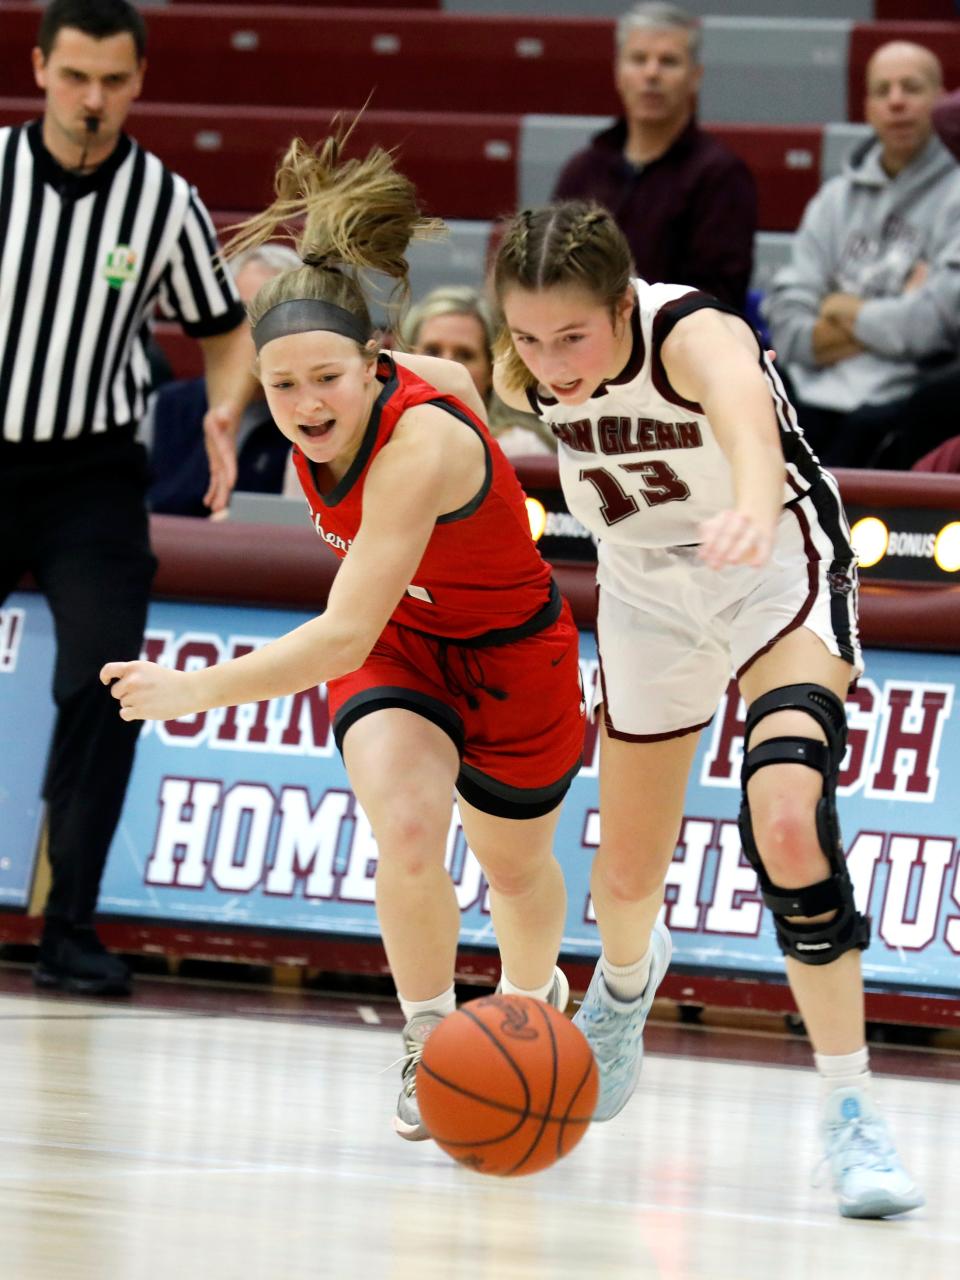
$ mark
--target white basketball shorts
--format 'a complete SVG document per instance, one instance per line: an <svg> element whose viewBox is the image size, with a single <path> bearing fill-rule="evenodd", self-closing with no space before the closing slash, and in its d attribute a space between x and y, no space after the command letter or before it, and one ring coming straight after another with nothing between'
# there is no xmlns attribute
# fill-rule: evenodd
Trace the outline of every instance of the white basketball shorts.
<svg viewBox="0 0 960 1280"><path fill-rule="evenodd" d="M736 566L714 571L699 559L696 547L656 548L625 547L601 542L599 550L597 636L601 667L594 709L602 702L607 730L611 737L633 741L655 741L697 731L709 724L732 675L740 676L779 639L801 625L819 636L829 652L852 664L851 680L863 673L863 664L857 624L857 568L846 521L833 488L822 485L782 511L772 558L763 569Z"/></svg>

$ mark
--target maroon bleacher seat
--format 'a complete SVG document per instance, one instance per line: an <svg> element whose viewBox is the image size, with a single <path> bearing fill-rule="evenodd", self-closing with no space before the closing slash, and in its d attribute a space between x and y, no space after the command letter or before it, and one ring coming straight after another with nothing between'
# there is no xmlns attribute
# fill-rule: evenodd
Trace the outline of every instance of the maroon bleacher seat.
<svg viewBox="0 0 960 1280"><path fill-rule="evenodd" d="M909 20L914 21L948 21L955 20L959 17L955 0L874 0L874 18L879 21Z"/></svg>
<svg viewBox="0 0 960 1280"><path fill-rule="evenodd" d="M236 217L263 207L270 201L275 164L295 132L313 142L327 134L334 112L291 109L148 106L134 105L128 128L137 139L196 185L209 209L237 211ZM478 220L493 219L516 208L519 118L511 116L370 112L361 117L351 141L350 154L360 154L374 144L399 148L399 166L417 184L425 211L445 217ZM793 230L820 184L820 127L725 125L710 127L710 132L724 141L751 167L758 185L761 230ZM0 125L22 121L40 113L43 104L37 99L0 99ZM233 213L218 217L220 225L233 219Z"/></svg>
<svg viewBox="0 0 960 1280"><path fill-rule="evenodd" d="M188 337L176 323L160 322L155 327L154 336L169 361L175 377L179 379L201 376L204 370L201 347L198 342Z"/></svg>
<svg viewBox="0 0 960 1280"><path fill-rule="evenodd" d="M708 132L728 145L750 168L757 183L759 211L759 228L766 231L791 231L796 229L807 203L819 189L822 128L818 126L791 127L787 126L726 125L708 125Z"/></svg>
<svg viewBox="0 0 960 1280"><path fill-rule="evenodd" d="M611 75L614 42L612 21L547 18L511 18L387 10L307 9L284 5L268 7L185 4L148 10L149 38L145 97L151 102L360 108L373 93L371 106L377 110L514 113L609 114L619 106ZM23 3L3 7L3 37L0 41L0 94L22 96L35 92L29 55L39 18L35 6Z"/></svg>
<svg viewBox="0 0 960 1280"><path fill-rule="evenodd" d="M442 6L442 0L379 0L375 4L368 0L284 0L285 5L292 6L322 8L378 9L421 10L439 10ZM260 3L250 3L244 7L258 8L265 13L273 8L269 0L260 0ZM213 4L237 6L237 0L202 0L205 5ZM196 0L164 0L167 5L180 6L186 3L196 6Z"/></svg>
<svg viewBox="0 0 960 1280"><path fill-rule="evenodd" d="M270 202L275 164L295 133L312 142L327 136L334 113L330 110L134 105L128 129L139 142L196 185L208 208L258 210ZM351 152L362 153L375 144L399 149L399 166L416 184L426 211L452 218L490 219L513 209L516 203L518 122L514 116L366 112L352 135ZM0 125L21 121L43 110L38 99L0 100Z"/></svg>
<svg viewBox="0 0 960 1280"><path fill-rule="evenodd" d="M924 45L937 54L943 64L945 83L949 89L960 85L960 21L948 22L879 22L867 24L855 24L851 34L848 65L848 119L862 121L865 86L865 68L870 57L879 46L893 40L906 40Z"/></svg>

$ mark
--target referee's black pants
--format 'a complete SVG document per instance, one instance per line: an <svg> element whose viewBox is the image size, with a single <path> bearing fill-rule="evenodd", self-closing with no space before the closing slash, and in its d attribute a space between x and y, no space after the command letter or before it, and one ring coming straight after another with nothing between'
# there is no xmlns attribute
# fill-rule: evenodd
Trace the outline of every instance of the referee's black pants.
<svg viewBox="0 0 960 1280"><path fill-rule="evenodd" d="M0 603L28 570L50 605L55 624L56 652L53 693L58 712L45 781L52 883L45 910L49 926L89 925L96 907L104 865L123 805L140 724L121 721L116 703L97 676L105 661L136 659L140 654L150 588L157 563L150 549L145 499L147 472L144 450L131 439L105 436L47 445L0 446Z"/></svg>

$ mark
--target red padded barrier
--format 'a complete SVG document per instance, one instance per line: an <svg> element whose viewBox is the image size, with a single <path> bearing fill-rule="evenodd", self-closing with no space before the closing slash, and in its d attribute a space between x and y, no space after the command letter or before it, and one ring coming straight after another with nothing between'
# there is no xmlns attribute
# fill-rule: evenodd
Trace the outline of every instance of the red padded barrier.
<svg viewBox="0 0 960 1280"><path fill-rule="evenodd" d="M212 208L258 210L270 202L275 165L295 133L314 141L329 134L333 110L148 106L137 104L130 113L129 130L136 139L197 187L205 203ZM369 111L356 126L351 143L352 154L362 153L375 144L398 149L398 166L415 182L426 211L452 218L493 219L515 208L517 185L518 120L514 117ZM43 110L39 100L0 99L0 125L23 121Z"/></svg>
<svg viewBox="0 0 960 1280"><path fill-rule="evenodd" d="M158 595L228 602L320 609L338 564L305 520L302 528L197 521L182 517L156 516L152 518L152 534L160 565L155 590ZM870 582L861 587L861 632L867 646L956 652L960 647L960 585L930 586ZM851 503L941 507L948 512L960 510L960 477L930 477L914 473L838 472L843 497ZM579 627L592 630L595 619L595 580L593 567L561 565L556 568L557 583L570 602ZM545 458L519 463L520 480L530 488L558 485L556 460Z"/></svg>
<svg viewBox="0 0 960 1280"><path fill-rule="evenodd" d="M160 564L154 586L154 595L228 602L321 610L340 561L318 537L305 517L303 528L198 520L190 517L152 516L151 539Z"/></svg>
<svg viewBox="0 0 960 1280"><path fill-rule="evenodd" d="M865 68L869 58L878 47L892 40L904 40L918 43L927 47L937 54L943 66L945 83L948 88L953 88L960 84L960 23L955 16L955 21L934 22L904 21L855 24L851 32L848 66L848 119L860 121L864 119ZM911 4L911 17L919 17L914 12Z"/></svg>
<svg viewBox="0 0 960 1280"><path fill-rule="evenodd" d="M264 7L186 5L148 11L148 67L145 94L153 102L360 108L373 93L372 106L378 110L611 114L619 108L611 77L614 40L612 21L539 17L517 18L329 8L311 11L283 5ZM29 54L37 30L37 7L22 3L3 8L3 37L0 41L0 85L5 96L34 93Z"/></svg>
<svg viewBox="0 0 960 1280"><path fill-rule="evenodd" d="M940 475L912 472L837 469L836 474L839 480L844 501L852 506L925 509L941 509L948 513L960 513L960 475Z"/></svg>

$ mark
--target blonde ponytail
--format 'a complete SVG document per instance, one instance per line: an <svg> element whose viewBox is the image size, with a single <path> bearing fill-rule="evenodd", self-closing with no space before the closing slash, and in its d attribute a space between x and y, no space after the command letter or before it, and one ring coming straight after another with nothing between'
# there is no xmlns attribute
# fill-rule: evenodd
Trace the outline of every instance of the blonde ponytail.
<svg viewBox="0 0 960 1280"><path fill-rule="evenodd" d="M285 300L312 298L345 308L370 327L367 302L356 274L358 270L377 270L397 282L393 296L401 305L409 295L409 268L405 254L412 239L438 235L447 229L441 220L422 216L413 183L395 168L392 153L376 146L365 157L343 160L342 153L353 125L313 147L298 137L292 141L275 174L276 199L264 212L238 225L226 251L231 256L276 238L291 240L304 264L266 282L247 310L254 325L267 310ZM297 230L290 226L302 222Z"/></svg>

